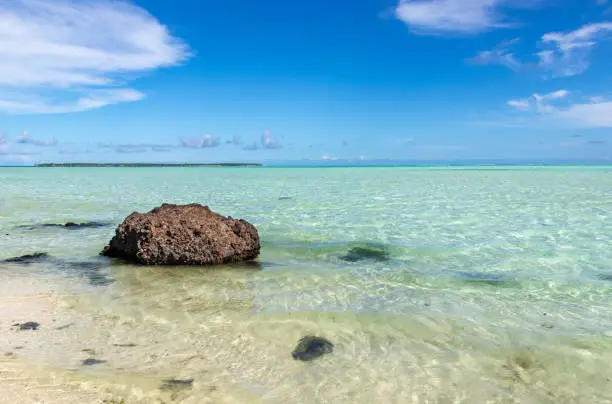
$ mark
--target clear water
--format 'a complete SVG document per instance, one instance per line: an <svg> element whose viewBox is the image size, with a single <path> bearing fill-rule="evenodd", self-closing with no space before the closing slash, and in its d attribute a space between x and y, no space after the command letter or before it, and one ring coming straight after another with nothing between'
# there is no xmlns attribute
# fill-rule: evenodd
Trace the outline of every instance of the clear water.
<svg viewBox="0 0 612 404"><path fill-rule="evenodd" d="M0 375L0 401L89 402L96 398L107 402L264 403L496 403L612 403L612 167L507 168L506 169L328 168L37 168L0 168L0 259L47 251L55 261L30 265L0 264ZM123 218L134 211L147 211L162 203L204 203L219 213L247 219L259 228L263 250L258 264L209 269L133 267L97 256ZM320 335L335 343L335 352L310 363L294 361L290 354L300 336ZM22 226L67 222L102 221L112 225L95 229L29 228ZM383 248L387 256L346 260L352 248ZM163 388L163 379L194 379L188 388ZM16 331L14 322L39 321L39 331ZM82 366L82 360L92 357L106 362L93 366Z"/></svg>

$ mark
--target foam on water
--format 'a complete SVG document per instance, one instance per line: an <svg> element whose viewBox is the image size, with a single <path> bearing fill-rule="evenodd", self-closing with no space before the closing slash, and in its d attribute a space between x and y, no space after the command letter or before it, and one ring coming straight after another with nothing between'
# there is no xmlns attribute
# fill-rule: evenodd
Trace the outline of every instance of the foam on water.
<svg viewBox="0 0 612 404"><path fill-rule="evenodd" d="M606 167L502 170L446 170L386 168L355 169L138 169L1 169L0 174L0 260L34 252L48 252L54 260L26 265L0 263L0 328L7 336L0 344L0 368L14 376L0 383L6 397L18 397L25 383L54 386L44 402L84 402L85 397L100 397L117 402L267 402L271 403L460 402L539 403L608 402L612 400L612 288L608 277L612 271L612 199L612 170ZM207 269L134 267L96 256L114 232L113 226L70 231L61 227L23 228L38 223L119 222L132 211L147 211L163 202L209 204L213 210L252 221L259 229L263 244L260 264ZM334 352L308 364L293 360L290 353L303 335L323 336L334 344ZM16 331L13 323L39 321L39 331ZM167 380L194 380L168 387ZM83 367L86 358L104 361Z"/></svg>

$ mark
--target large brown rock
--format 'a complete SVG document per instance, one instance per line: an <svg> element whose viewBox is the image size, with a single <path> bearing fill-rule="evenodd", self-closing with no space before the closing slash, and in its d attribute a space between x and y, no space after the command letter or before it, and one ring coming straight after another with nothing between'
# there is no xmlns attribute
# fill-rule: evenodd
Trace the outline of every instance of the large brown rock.
<svg viewBox="0 0 612 404"><path fill-rule="evenodd" d="M253 260L259 255L260 247L258 232L253 225L243 220L237 220L214 213L208 207L197 204L182 205L162 204L162 206L144 214L135 212L128 216L116 230L116 234L105 248L103 254L110 257L116 257L146 265L211 265Z"/></svg>

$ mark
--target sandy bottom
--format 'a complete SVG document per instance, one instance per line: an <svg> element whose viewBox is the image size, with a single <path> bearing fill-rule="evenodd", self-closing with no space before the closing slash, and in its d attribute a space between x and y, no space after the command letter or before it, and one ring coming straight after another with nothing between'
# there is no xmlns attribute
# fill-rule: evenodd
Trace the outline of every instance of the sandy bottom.
<svg viewBox="0 0 612 404"><path fill-rule="evenodd" d="M422 316L415 310L411 316L384 316L368 313L308 311L260 313L253 295L252 278L248 272L218 271L207 274L132 268L115 268L113 285L95 288L74 278L19 268L0 273L0 403L23 403L369 403L380 401L399 403L612 403L609 363L612 359L611 341L608 336L576 338L550 337L544 344L540 339L549 329L539 326L540 332L509 333L474 326L431 313ZM294 361L289 354L302 335L320 335L333 341L336 347L333 354L309 363ZM38 330L20 330L17 324L31 321L40 323ZM86 366L85 360L100 361Z"/></svg>
<svg viewBox="0 0 612 404"><path fill-rule="evenodd" d="M0 344L0 403L122 403L213 402L218 403L249 402L248 397L236 397L218 392L215 385L205 386L209 394L193 394L193 390L200 386L201 382L194 382L191 386L164 384L164 380L173 378L154 371L133 373L126 369L112 369L104 363L92 366L83 366L83 360L95 359L102 353L100 339L127 356L136 345L132 343L121 344L104 335L104 330L93 326L91 319L79 315L72 305L79 302L79 285L56 279L52 282L10 277L0 277L0 328L3 332ZM26 321L35 321L40 324L38 330L19 330L19 324ZM92 344L97 348L84 348ZM152 354L153 358L161 356Z"/></svg>

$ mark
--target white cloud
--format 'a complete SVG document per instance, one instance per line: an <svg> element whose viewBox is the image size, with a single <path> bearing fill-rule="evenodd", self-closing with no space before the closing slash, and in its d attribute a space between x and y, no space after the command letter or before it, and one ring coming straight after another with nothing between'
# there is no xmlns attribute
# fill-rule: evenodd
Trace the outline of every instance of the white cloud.
<svg viewBox="0 0 612 404"><path fill-rule="evenodd" d="M497 28L509 27L513 25L504 14L503 9L524 7L538 4L539 0L425 0L400 0L395 10L396 17L406 23L415 33L424 34L465 34L478 33Z"/></svg>
<svg viewBox="0 0 612 404"><path fill-rule="evenodd" d="M0 98L0 111L7 112L13 114L52 114L76 112L80 112L120 103L138 101L146 97L142 92L128 88L120 88L116 89L90 89L84 92L79 91L77 94L81 94L76 99L67 101L62 99L58 101L52 97L28 96L25 97L21 96L14 100L9 100Z"/></svg>
<svg viewBox="0 0 612 404"><path fill-rule="evenodd" d="M180 139L182 147L189 148L213 148L218 146L222 143L219 137L214 137L210 135L206 135L201 138L192 138Z"/></svg>
<svg viewBox="0 0 612 404"><path fill-rule="evenodd" d="M0 6L0 110L11 113L58 113L82 111L122 102L137 101L145 96L140 92L124 87L124 81L130 76L162 67L177 65L189 57L187 46L169 34L168 29L143 9L124 1L110 0L3 0Z"/></svg>
<svg viewBox="0 0 612 404"><path fill-rule="evenodd" d="M565 77L577 75L582 73L589 68L590 64L588 57L593 49L597 44L597 40L603 39L610 35L612 31L612 22L587 24L576 30L567 33L553 32L542 35L542 45L551 47L551 49L546 49L537 53L539 60L538 66L543 70L550 73L554 77Z"/></svg>
<svg viewBox="0 0 612 404"><path fill-rule="evenodd" d="M276 138L272 136L271 132L267 129L261 136L261 142L262 148L267 149L281 149L282 147L281 143Z"/></svg>
<svg viewBox="0 0 612 404"><path fill-rule="evenodd" d="M529 111L530 105L529 100L525 99L519 99L515 100L510 100L506 103L511 106L519 110L525 111Z"/></svg>
<svg viewBox="0 0 612 404"><path fill-rule="evenodd" d="M571 93L566 90L559 90L546 94L540 94L536 93L527 98L521 99L514 99L507 102L508 105L518 110L525 111L529 111L531 110L540 113L545 113L554 111L554 107L549 103L565 98Z"/></svg>
<svg viewBox="0 0 612 404"><path fill-rule="evenodd" d="M599 128L612 127L612 102L602 97L597 96L583 97L585 101L571 102L568 99L571 94L568 90L559 90L554 92L542 95L537 93L527 98L507 101L509 105L518 110L529 113L536 114L556 124L568 125L571 126Z"/></svg>
<svg viewBox="0 0 612 404"><path fill-rule="evenodd" d="M542 72L545 76L554 78L574 76L582 73L590 67L589 57L593 49L597 46L598 42L612 36L612 22L586 24L579 29L567 33L551 32L543 35L539 44L540 50L532 55L538 62L532 63L521 60L514 53L510 51L510 47L518 42L517 38L499 44L490 50L482 51L468 61L478 64L499 64L516 71L529 69Z"/></svg>
<svg viewBox="0 0 612 404"><path fill-rule="evenodd" d="M556 115L560 118L568 120L577 123L582 126L591 127L612 127L612 101L604 101L606 102L590 103L585 103L573 104L566 109L557 112Z"/></svg>

